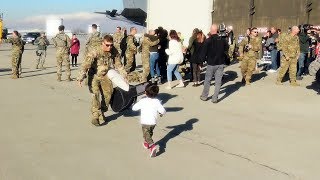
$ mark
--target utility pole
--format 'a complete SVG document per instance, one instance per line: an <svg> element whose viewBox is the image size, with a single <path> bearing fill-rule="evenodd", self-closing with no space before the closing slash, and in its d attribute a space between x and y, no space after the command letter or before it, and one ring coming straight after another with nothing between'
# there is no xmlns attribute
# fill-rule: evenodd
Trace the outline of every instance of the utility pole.
<svg viewBox="0 0 320 180"><path fill-rule="evenodd" d="M252 29L253 23L253 17L255 13L255 7L254 0L250 0L249 13L249 24Z"/></svg>
<svg viewBox="0 0 320 180"><path fill-rule="evenodd" d="M3 35L3 13L0 13L0 41L2 39Z"/></svg>
<svg viewBox="0 0 320 180"><path fill-rule="evenodd" d="M310 14L312 10L312 3L313 5L312 0L307 0L306 7L305 9L307 14L307 24L309 24L310 18Z"/></svg>

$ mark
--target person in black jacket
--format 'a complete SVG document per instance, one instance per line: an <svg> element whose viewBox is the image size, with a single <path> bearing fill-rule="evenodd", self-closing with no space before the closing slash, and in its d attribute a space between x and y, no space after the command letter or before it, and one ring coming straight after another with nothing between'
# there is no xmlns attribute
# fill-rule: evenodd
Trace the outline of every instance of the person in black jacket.
<svg viewBox="0 0 320 180"><path fill-rule="evenodd" d="M211 37L206 40L203 46L203 48L200 56L201 60L206 61L208 65L207 64L207 69L205 77L204 86L204 88L201 96L200 97L201 100L206 101L208 98L210 87L212 77L215 75L215 92L212 98L212 102L214 103L218 103L218 96L220 91L224 69L226 63L228 51L229 46L228 45L227 41L218 35L218 26L215 24L213 24L210 31Z"/></svg>
<svg viewBox="0 0 320 180"><path fill-rule="evenodd" d="M198 31L196 35L196 38L193 43L193 51L191 55L190 62L192 67L192 71L193 83L194 81L193 87L196 87L200 85L200 78L202 62L200 58L200 56L205 39L205 36L202 31Z"/></svg>

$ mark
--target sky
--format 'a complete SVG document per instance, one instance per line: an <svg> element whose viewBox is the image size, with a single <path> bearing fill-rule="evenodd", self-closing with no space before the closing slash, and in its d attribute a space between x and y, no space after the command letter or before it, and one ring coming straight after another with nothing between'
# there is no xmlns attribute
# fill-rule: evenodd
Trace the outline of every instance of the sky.
<svg viewBox="0 0 320 180"><path fill-rule="evenodd" d="M73 30L78 29L87 30L88 25L94 23L99 24L104 32L108 32L115 28L117 25L122 26L130 26L131 24L109 20L104 15L92 13L98 11L102 12L113 9L122 10L123 8L123 4L122 0L17 0L13 1L9 0L3 0L6 1L0 8L0 12L4 13L4 19L5 27L12 29L45 29L45 22L48 17L54 17L63 18L66 29Z"/></svg>

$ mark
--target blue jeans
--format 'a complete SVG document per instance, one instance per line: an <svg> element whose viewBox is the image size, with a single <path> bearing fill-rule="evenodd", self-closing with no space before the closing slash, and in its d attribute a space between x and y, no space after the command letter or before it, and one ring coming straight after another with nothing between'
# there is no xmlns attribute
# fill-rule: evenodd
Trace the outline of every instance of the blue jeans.
<svg viewBox="0 0 320 180"><path fill-rule="evenodd" d="M178 80L182 80L181 74L178 72L179 65L177 64L168 64L167 69L167 78L169 82L172 81L172 72L173 72L177 79Z"/></svg>
<svg viewBox="0 0 320 180"><path fill-rule="evenodd" d="M273 70L277 70L278 69L278 65L277 61L278 53L277 49L273 49L273 51L272 49L270 53L271 57L271 69Z"/></svg>
<svg viewBox="0 0 320 180"><path fill-rule="evenodd" d="M159 53L152 52L151 54L150 52L150 73L152 78L156 77L155 76L155 74L158 74L156 75L160 76L160 71L157 61L159 57ZM155 72L156 69L156 73Z"/></svg>
<svg viewBox="0 0 320 180"><path fill-rule="evenodd" d="M301 76L302 74L303 73L304 73L305 60L306 60L308 53L300 53L298 61L298 69L297 76Z"/></svg>

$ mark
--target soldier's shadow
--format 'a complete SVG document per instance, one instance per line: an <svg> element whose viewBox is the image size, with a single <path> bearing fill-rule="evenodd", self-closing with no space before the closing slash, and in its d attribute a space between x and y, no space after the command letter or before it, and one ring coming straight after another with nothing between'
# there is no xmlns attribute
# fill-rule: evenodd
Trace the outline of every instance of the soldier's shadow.
<svg viewBox="0 0 320 180"><path fill-rule="evenodd" d="M260 80L265 78L266 76L267 78L267 73L266 72L262 72L258 74L253 74L251 82L252 82L252 83Z"/></svg>
<svg viewBox="0 0 320 180"><path fill-rule="evenodd" d="M195 118L194 118L187 121L183 124L181 124L173 126L169 126L165 127L168 129L172 129L170 132L157 142L155 144L159 146L159 150L157 154L157 156L161 155L162 154L166 151L167 145L168 142L172 139L180 135L181 133L193 130L193 124L197 123L199 120Z"/></svg>

